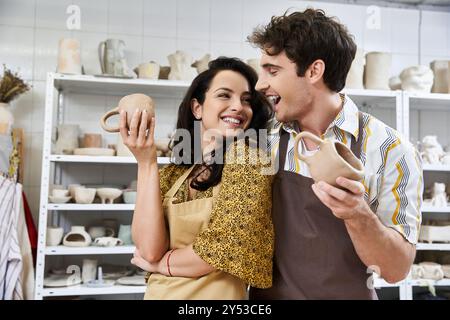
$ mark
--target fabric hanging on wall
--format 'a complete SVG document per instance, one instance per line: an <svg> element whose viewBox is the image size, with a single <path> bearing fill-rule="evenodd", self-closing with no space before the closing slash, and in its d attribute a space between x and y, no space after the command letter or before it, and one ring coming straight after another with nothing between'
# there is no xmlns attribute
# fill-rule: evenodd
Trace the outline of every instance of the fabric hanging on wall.
<svg viewBox="0 0 450 320"><path fill-rule="evenodd" d="M28 234L32 252L33 260L33 264L35 267L36 263L37 252L38 236L36 226L35 226L31 210L29 206L27 198L25 192L22 192L23 207L25 212L25 217Z"/></svg>
<svg viewBox="0 0 450 320"><path fill-rule="evenodd" d="M23 295L21 281L21 276L23 263L18 239L17 226L20 209L22 190L22 185L17 183L0 175L0 299L5 300L19 300L23 299Z"/></svg>
<svg viewBox="0 0 450 320"><path fill-rule="evenodd" d="M20 280L22 286L23 298L26 300L32 300L34 297L34 266L32 252L27 225L25 210L24 206L25 202L21 202L17 228L19 244L22 257L22 264L23 266Z"/></svg>

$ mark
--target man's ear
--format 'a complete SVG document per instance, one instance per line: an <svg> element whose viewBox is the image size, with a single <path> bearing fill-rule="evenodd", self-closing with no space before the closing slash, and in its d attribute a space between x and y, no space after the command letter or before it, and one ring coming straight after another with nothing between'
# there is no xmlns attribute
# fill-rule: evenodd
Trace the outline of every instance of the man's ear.
<svg viewBox="0 0 450 320"><path fill-rule="evenodd" d="M319 59L313 62L309 67L306 73L307 77L310 81L310 82L314 84L323 79L323 77L325 70L325 64L323 60Z"/></svg>
<svg viewBox="0 0 450 320"><path fill-rule="evenodd" d="M201 106L197 99L196 100L195 98L191 100L191 110L194 116L197 120L201 120L202 116L202 104Z"/></svg>

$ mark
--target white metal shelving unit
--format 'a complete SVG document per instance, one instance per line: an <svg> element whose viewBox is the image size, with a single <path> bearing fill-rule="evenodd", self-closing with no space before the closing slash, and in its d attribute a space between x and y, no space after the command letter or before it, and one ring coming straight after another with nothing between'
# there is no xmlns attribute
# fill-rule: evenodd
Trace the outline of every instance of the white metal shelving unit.
<svg viewBox="0 0 450 320"><path fill-rule="evenodd" d="M134 204L76 204L72 203L62 204L48 203L49 186L53 183L58 183L64 173L60 167L68 164L78 166L93 165L136 165L136 160L132 157L85 156L67 155L55 155L51 153L53 130L54 125L63 123L65 103L65 96L71 93L121 96L136 92L143 92L155 97L178 99L182 97L190 84L181 81L126 79L107 78L81 75L65 75L53 73L48 73L47 78L43 152L41 184L36 278L35 299L42 299L46 297L59 296L128 294L141 294L145 292L145 286L125 286L117 285L105 288L92 288L82 285L59 288L44 288L43 284L47 261L49 257L92 256L108 256L133 255L135 246L101 247L69 247L63 246L45 247L46 229L51 215L58 217L62 214L94 216L106 211L129 216L134 209ZM170 158L159 157L158 164L170 164Z"/></svg>
<svg viewBox="0 0 450 320"><path fill-rule="evenodd" d="M409 138L413 129L416 129L411 126L411 121L413 117L412 112L416 112L418 130L418 136L415 138L422 139L421 133L422 115L427 112L450 112L450 94L425 93L407 92L403 92L402 97L403 111L405 120L404 135ZM450 279L444 279L440 281L422 280L414 280L407 278L404 283L408 299L413 299L413 289L416 287L425 287L429 285L438 286L446 286L450 287ZM450 166L446 165L437 165L423 164L423 171L425 180L432 176L432 179L443 177L448 181L450 170ZM450 217L450 204L445 207L435 207L425 202L422 207L423 218L427 218L429 214L438 215L444 217ZM416 247L417 251L450 251L450 243L418 243ZM441 120L438 116L432 125L439 126L436 122ZM435 117L428 117L432 119Z"/></svg>
<svg viewBox="0 0 450 320"><path fill-rule="evenodd" d="M41 187L41 198L39 218L39 228L38 251L36 274L36 299L54 296L90 295L127 294L135 294L144 292L146 288L138 287L116 286L103 289L88 288L83 285L63 288L44 288L43 285L46 257L52 256L103 255L128 255L133 253L134 247L97 248L93 247L81 248L70 248L62 246L52 247L45 247L46 228L48 223L48 217L51 212L58 214L67 213L75 215L94 214L106 211L128 214L134 210L134 205L124 204L93 204L89 205L69 204L52 204L47 201L50 182L50 165L69 164L82 166L87 164L108 165L132 165L136 163L135 158L121 157L97 157L62 155L51 155L51 147L52 129L55 117L58 123L62 122L64 94L69 93L77 93L115 95L124 95L135 92L146 92L154 97L169 97L181 99L188 87L189 83L177 81L159 80L153 81L137 79L125 79L102 78L91 76L74 76L49 73L47 77L46 104ZM395 122L389 123L409 140L410 126L410 102L420 102L434 108L439 108L443 110L450 110L450 95L434 94L413 94L400 91L354 90L344 90L362 110L373 114L385 122L383 115L391 120L395 117ZM412 288L417 284L408 278L401 282L394 284L390 284L379 278L374 278L374 284L376 288L399 288L400 299L412 299ZM418 244L417 250L450 250L450 244ZM450 166L424 166L424 172L450 172ZM446 213L450 212L450 208L438 208L423 206L423 212ZM158 164L168 164L171 160L167 158L158 158ZM53 107L56 102L56 115ZM439 283L448 284L447 280Z"/></svg>

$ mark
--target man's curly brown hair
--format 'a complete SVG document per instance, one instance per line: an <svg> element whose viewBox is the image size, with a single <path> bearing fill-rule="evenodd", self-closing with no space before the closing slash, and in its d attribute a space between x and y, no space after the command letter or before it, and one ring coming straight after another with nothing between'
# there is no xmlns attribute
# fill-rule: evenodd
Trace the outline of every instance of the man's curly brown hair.
<svg viewBox="0 0 450 320"><path fill-rule="evenodd" d="M298 76L304 76L306 71L311 64L318 59L324 60L325 68L323 79L329 89L336 92L340 92L345 86L345 81L353 60L355 56L357 47L353 40L353 36L350 34L345 26L334 19L326 16L324 10L308 9L302 12L294 12L290 14L286 13L281 16L273 16L269 24L265 26L256 28L253 33L248 37L248 41L260 48L270 55L277 55L283 51L290 60L296 63Z"/></svg>

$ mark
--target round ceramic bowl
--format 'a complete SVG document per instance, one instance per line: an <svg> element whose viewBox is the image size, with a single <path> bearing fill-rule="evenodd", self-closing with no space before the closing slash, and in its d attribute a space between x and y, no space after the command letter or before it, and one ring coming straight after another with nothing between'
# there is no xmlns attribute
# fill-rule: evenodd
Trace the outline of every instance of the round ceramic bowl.
<svg viewBox="0 0 450 320"><path fill-rule="evenodd" d="M137 192L134 190L124 190L123 195L124 202L127 204L135 204L136 202L136 198Z"/></svg>
<svg viewBox="0 0 450 320"><path fill-rule="evenodd" d="M79 204L91 204L94 200L96 193L96 189L92 188L77 187L76 189L75 187L75 202Z"/></svg>
<svg viewBox="0 0 450 320"><path fill-rule="evenodd" d="M122 195L122 190L115 188L98 188L97 190L97 194L103 204L107 203L112 204L114 201L116 199Z"/></svg>
<svg viewBox="0 0 450 320"><path fill-rule="evenodd" d="M71 196L49 196L49 199L51 203L62 204L62 203L66 203L71 200Z"/></svg>

